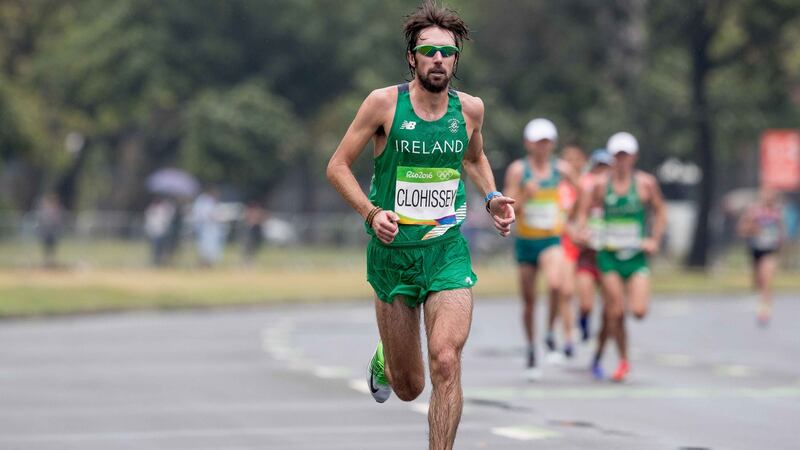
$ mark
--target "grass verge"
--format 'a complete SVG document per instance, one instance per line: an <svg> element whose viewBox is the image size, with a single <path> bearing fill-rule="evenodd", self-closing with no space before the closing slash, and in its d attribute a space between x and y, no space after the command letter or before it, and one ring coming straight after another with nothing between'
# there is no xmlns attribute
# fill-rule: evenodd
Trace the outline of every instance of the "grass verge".
<svg viewBox="0 0 800 450"><path fill-rule="evenodd" d="M365 280L363 263L350 264L239 269L229 268L207 270L193 269L167 269L159 270L144 268L114 269L65 269L54 271L22 269L7 269L0 272L0 317L12 317L143 309L164 309L188 307L216 307L294 302L322 302L346 299L370 299L372 294L369 286ZM714 274L692 273L664 268L653 275L653 291L657 294L718 294L747 292L751 283L745 271L728 271ZM517 295L516 268L510 264L476 265L479 280L474 293L479 298ZM775 279L777 291L800 293L800 277L795 273L783 273Z"/></svg>

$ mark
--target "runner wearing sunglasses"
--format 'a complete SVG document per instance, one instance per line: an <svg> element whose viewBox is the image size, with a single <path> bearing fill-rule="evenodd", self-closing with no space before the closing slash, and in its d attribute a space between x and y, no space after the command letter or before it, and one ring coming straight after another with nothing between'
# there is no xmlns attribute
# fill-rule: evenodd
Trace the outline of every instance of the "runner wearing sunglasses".
<svg viewBox="0 0 800 450"><path fill-rule="evenodd" d="M491 168L484 153L481 131L484 109L480 99L452 89L449 83L456 70L462 42L469 37L466 25L453 11L426 2L406 19L407 60L412 76L411 82L375 90L364 101L329 163L327 173L329 180L349 204L365 218L367 232L371 237L367 250L367 278L376 294L375 306L380 340L367 370L367 384L375 400L383 403L393 390L401 400L410 401L421 395L425 384L420 329L423 309L432 388L428 417L430 431L430 449L452 449L462 409L461 370L461 353L469 333L472 316L472 287L478 279L472 270L469 250L460 229L467 210L463 174L467 175L485 196L485 206L500 234L507 237L514 219L513 200L496 191ZM370 140L374 143L374 173L369 194L362 191L350 168Z"/></svg>

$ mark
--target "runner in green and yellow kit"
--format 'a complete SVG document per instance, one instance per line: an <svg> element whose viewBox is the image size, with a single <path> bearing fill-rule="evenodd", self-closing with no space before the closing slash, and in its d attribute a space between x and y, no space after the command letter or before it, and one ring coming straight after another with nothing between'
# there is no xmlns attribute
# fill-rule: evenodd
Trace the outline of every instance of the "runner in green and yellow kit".
<svg viewBox="0 0 800 450"><path fill-rule="evenodd" d="M594 184L589 201L582 202L578 216L579 228L586 227L589 210L592 204L603 204L605 227L602 249L597 253L597 262L605 295L605 325L607 336L616 340L620 356L619 366L611 378L615 381L624 381L629 371L629 367L624 316L626 305L625 298L635 317L642 319L646 314L649 306L650 282L647 256L657 253L666 225L666 211L660 188L654 176L634 169L639 142L629 133L621 132L611 136L606 147L615 159L609 177L599 177ZM601 371L600 364L603 348L600 340L592 369L596 379ZM653 217L647 234L647 218L648 208Z"/></svg>
<svg viewBox="0 0 800 450"><path fill-rule="evenodd" d="M564 226L564 216L561 206L559 184L563 178L577 189L578 173L569 163L552 155L558 137L555 125L549 119L537 118L527 124L523 133L526 156L510 164L506 172L504 187L508 195L516 200L514 207L517 211L518 223L515 244L515 253L519 268L520 289L523 301L522 320L527 342L527 357L525 375L531 382L541 378L541 369L537 366L535 346L535 308L537 276L542 271L548 288L549 302L548 332L545 340L549 358L562 356L556 351L553 333L553 326L558 315L561 297L561 285L563 281L563 251L561 247L561 236Z"/></svg>
<svg viewBox="0 0 800 450"><path fill-rule="evenodd" d="M427 1L406 19L407 61L414 79L409 83L375 90L366 98L328 165L328 178L349 204L365 218L367 231L371 238L367 250L367 278L377 297L375 303L380 341L367 371L367 382L374 398L382 403L394 392L404 401L414 400L423 390L425 382L420 337L421 309L424 313L432 388L429 410L430 449L452 449L463 403L461 385L461 353L469 332L472 316L472 287L478 279L472 271L469 250L459 228L466 216L466 199L462 171L485 195L486 207L501 235L508 235L514 219L513 200L497 192L490 165L484 153L481 131L484 109L480 99L450 88L463 41L469 37L467 27L456 13ZM369 197L363 193L350 168L370 139L374 141L374 172Z"/></svg>

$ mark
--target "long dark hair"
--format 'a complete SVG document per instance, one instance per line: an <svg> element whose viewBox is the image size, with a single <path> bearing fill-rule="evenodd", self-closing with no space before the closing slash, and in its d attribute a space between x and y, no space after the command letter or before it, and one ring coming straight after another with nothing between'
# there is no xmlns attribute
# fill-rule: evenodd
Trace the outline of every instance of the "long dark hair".
<svg viewBox="0 0 800 450"><path fill-rule="evenodd" d="M416 10L407 16L404 25L404 34L407 44L407 52L413 54L413 48L416 47L418 38L421 31L429 27L435 26L446 30L452 33L457 47L462 48L463 42L469 39L469 29L457 12L436 4L434 0L425 0ZM416 76L415 72L415 68L409 61L409 68L412 78ZM455 77L459 54L456 54L456 60L453 74Z"/></svg>

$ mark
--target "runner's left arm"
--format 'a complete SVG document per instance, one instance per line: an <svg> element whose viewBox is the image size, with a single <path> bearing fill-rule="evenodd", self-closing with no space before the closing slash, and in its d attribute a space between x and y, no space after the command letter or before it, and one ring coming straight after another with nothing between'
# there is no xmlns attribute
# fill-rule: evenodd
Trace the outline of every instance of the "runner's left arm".
<svg viewBox="0 0 800 450"><path fill-rule="evenodd" d="M581 199L582 189L580 181L580 176L573 166L563 159L558 159L556 168L561 174L562 178L568 182L575 190L576 199ZM567 217L568 225L576 220L577 216L577 200L576 201L572 208L568 212ZM572 238L572 229L567 231L571 233L570 235Z"/></svg>
<svg viewBox="0 0 800 450"><path fill-rule="evenodd" d="M559 158L556 162L556 168L563 178L570 184L574 187L579 190L580 188L580 175L574 168L574 167L565 160Z"/></svg>
<svg viewBox="0 0 800 450"><path fill-rule="evenodd" d="M462 161L463 168L467 175L484 195L497 190L493 173L489 162L483 150L483 143L481 131L484 112L483 102L478 98L465 95L462 99L462 107L467 123L467 129L472 129L467 150ZM515 219L513 207L514 199L504 196L494 197L489 202L490 213L493 219L495 227L500 231L501 235L506 236L510 233L510 228Z"/></svg>
<svg viewBox="0 0 800 450"><path fill-rule="evenodd" d="M645 183L649 192L649 200L652 217L652 221L650 237L644 241L652 241L649 243L643 243L643 250L652 254L657 252L660 247L666 228L667 221L666 212L666 207L660 187L655 177L649 174L643 174Z"/></svg>

